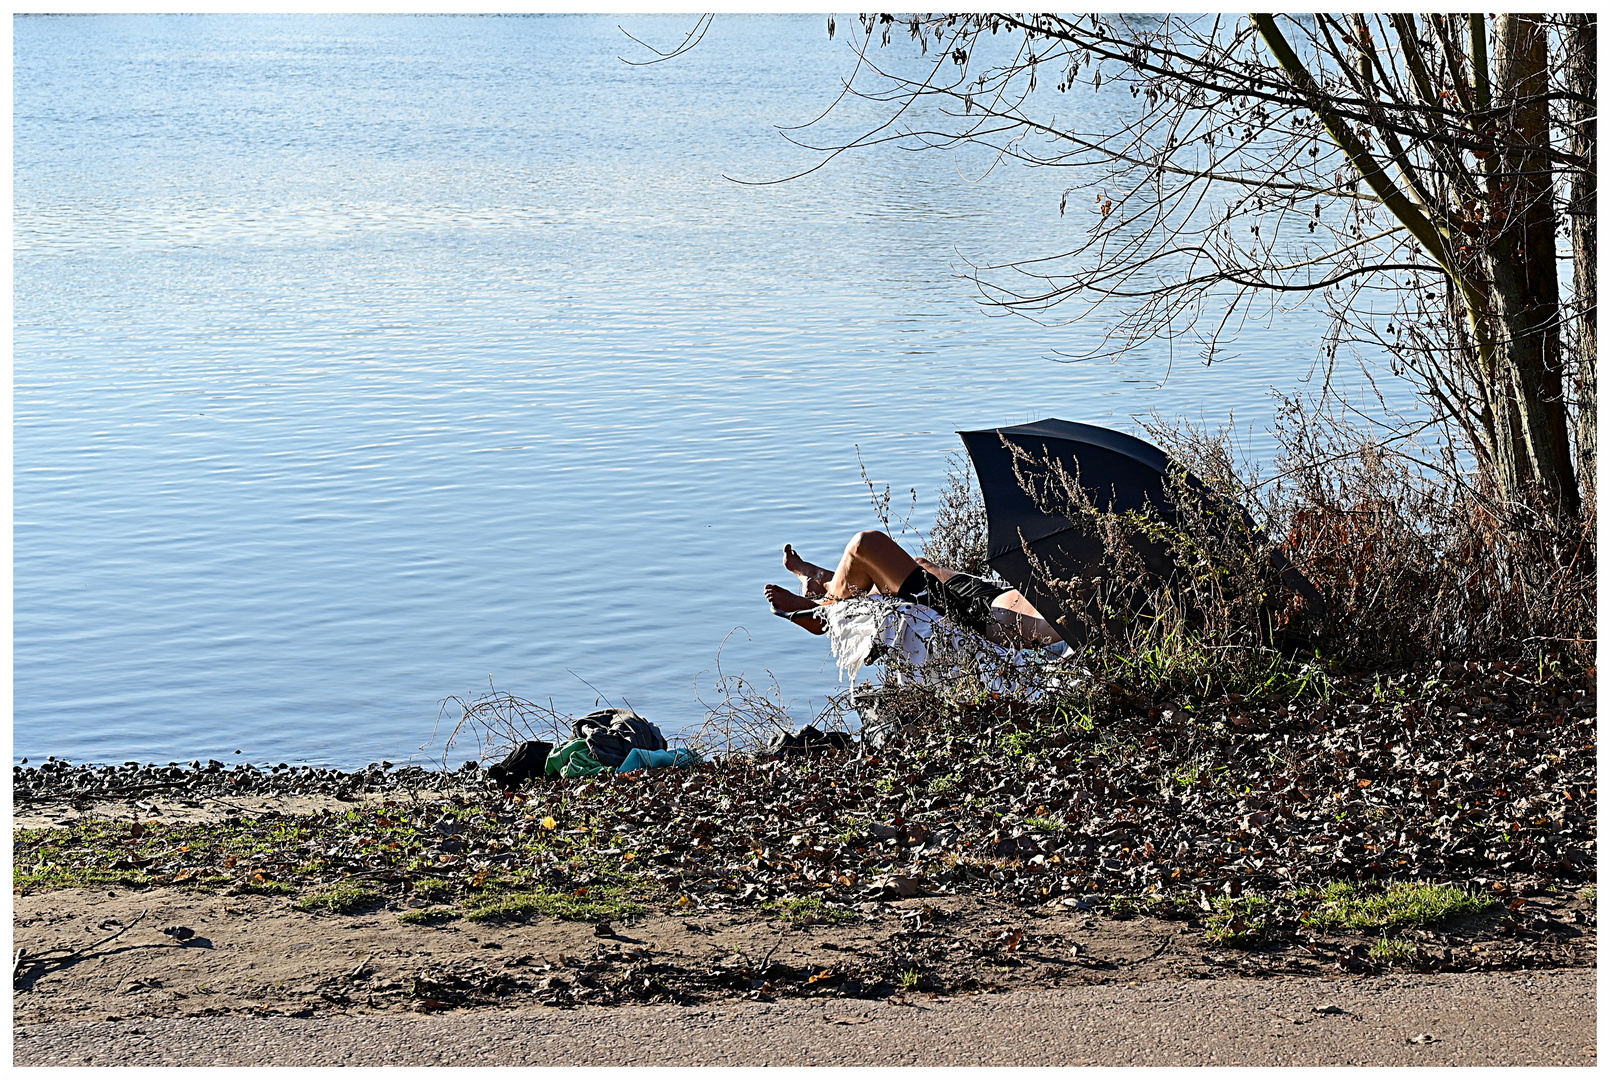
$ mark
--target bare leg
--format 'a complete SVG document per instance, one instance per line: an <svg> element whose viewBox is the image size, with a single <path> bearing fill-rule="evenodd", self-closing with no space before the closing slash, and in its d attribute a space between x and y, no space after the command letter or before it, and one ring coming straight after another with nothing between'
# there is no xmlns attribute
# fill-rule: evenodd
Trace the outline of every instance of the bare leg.
<svg viewBox="0 0 1610 1080"><path fill-rule="evenodd" d="M918 564L915 559L886 534L875 530L859 532L851 538L827 588L827 596L831 599L844 599L865 594L875 588L885 596L893 596Z"/></svg>
<svg viewBox="0 0 1610 1080"><path fill-rule="evenodd" d="M996 622L988 628L986 636L1000 644L1015 646L1026 644L1051 644L1062 640L1053 627L1019 590L1013 589L993 598L991 612ZM914 561L941 581L947 581L960 571L940 566L920 557Z"/></svg>
<svg viewBox="0 0 1610 1080"><path fill-rule="evenodd" d="M870 530L856 534L848 543L838 566L827 580L820 601L809 595L796 594L776 584L767 584L763 590L768 602L778 612L798 612L868 593L874 589L887 596L893 596L917 565L916 561L886 534ZM790 619L813 633L826 633L822 620L808 616ZM823 569L800 560L801 568L814 581L819 580L809 571ZM785 552L785 560L792 551L789 547Z"/></svg>
<svg viewBox="0 0 1610 1080"><path fill-rule="evenodd" d="M801 584L803 596L825 596L827 587L833 576L832 570L804 560L791 545L784 545L784 568L796 576Z"/></svg>
<svg viewBox="0 0 1610 1080"><path fill-rule="evenodd" d="M816 600L790 591L777 584L767 584L763 591L769 605L776 611L789 613L809 611L820 606ZM821 619L809 616L802 616L789 619L813 634L820 635L825 634L826 628Z"/></svg>
<svg viewBox="0 0 1610 1080"><path fill-rule="evenodd" d="M1050 623L1019 591L1014 589L993 598L991 614L996 621L990 628L991 633L986 635L995 640L996 627L1004 629L1006 639L997 643L1014 645L1024 644L1052 644L1063 640Z"/></svg>
<svg viewBox="0 0 1610 1080"><path fill-rule="evenodd" d="M961 572L910 555L886 534L869 530L852 537L836 570L828 577L824 568L806 562L789 546L785 546L785 567L799 578L806 594L796 594L770 583L764 589L768 603L779 612L802 612L875 590L889 597L895 594L914 568L921 567L943 582ZM985 635L1002 645L1047 644L1062 640L1051 625L1018 590L1012 589L994 598L991 606L994 620ZM804 616L791 619L815 635L825 633L825 626L819 618Z"/></svg>

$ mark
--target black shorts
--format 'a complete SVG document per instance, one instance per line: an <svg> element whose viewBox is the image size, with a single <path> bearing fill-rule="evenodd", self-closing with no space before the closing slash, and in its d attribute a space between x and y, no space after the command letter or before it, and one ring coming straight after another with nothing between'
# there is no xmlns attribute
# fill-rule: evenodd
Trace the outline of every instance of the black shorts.
<svg viewBox="0 0 1610 1080"><path fill-rule="evenodd" d="M982 635L993 620L991 604L994 598L1010 590L997 583L963 573L954 574L948 581L943 581L919 565L908 576L895 595L931 607L957 624Z"/></svg>

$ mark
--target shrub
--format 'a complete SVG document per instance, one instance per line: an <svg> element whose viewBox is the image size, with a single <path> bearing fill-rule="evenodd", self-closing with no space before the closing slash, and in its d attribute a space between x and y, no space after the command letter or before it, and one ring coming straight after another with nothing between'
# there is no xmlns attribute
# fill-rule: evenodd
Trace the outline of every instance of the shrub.
<svg viewBox="0 0 1610 1080"><path fill-rule="evenodd" d="M923 544L923 556L932 562L978 576L988 576L991 572L987 565L987 521L983 500L966 453L955 452L947 460L946 481L939 493L939 501L934 524Z"/></svg>
<svg viewBox="0 0 1610 1080"><path fill-rule="evenodd" d="M1100 512L1077 481L1054 464L1019 458L1017 472L1044 508L1081 522L1105 549L1101 564L1070 580L1048 565L1037 573L1080 624L1064 637L1081 639L1085 651L1124 657L1143 674L1216 670L1225 684L1272 664L1267 645L1306 646L1352 670L1438 659L1562 658L1590 664L1596 638L1594 510L1581 521L1549 520L1500 501L1473 470L1445 450L1403 437L1384 442L1336 415L1287 399L1274 431L1281 448L1268 482L1238 464L1227 434L1153 420L1146 433L1200 483L1175 475L1166 486L1179 514L1172 518ZM952 463L925 554L936 562L984 573L984 506L965 460ZM1269 557L1275 542L1315 587L1327 607L1323 617L1304 599L1279 582ZM1156 572L1163 554L1180 570L1165 581ZM1233 503L1249 511L1253 524L1222 510Z"/></svg>

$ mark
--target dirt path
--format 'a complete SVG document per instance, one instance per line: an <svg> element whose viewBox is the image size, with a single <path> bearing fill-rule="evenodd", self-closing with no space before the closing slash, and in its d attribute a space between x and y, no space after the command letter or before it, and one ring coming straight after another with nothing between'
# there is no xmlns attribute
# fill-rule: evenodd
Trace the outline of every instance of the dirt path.
<svg viewBox="0 0 1610 1080"><path fill-rule="evenodd" d="M1333 951L1291 946L1252 952L1224 948L1177 920L1105 917L1057 904L1033 912L969 896L897 901L846 921L800 923L766 911L661 913L606 927L551 919L406 925L388 910L332 917L299 911L286 897L217 895L175 889L69 890L15 897L14 945L39 960L24 970L14 997L14 1062L19 1065L746 1064L1169 1064L1580 1065L1594 1062L1596 1006L1591 930L1556 947L1559 959L1580 967L1364 976L1342 974ZM1512 946L1485 936L1464 948L1474 958ZM867 999L859 988L877 979L903 988ZM182 943L163 930L189 929Z"/></svg>
<svg viewBox="0 0 1610 1080"><path fill-rule="evenodd" d="M436 1016L218 1017L24 1025L15 1030L14 1065L926 1065L1592 1065L1596 1059L1595 971L1572 971L1464 973L1425 977L1244 979L1101 985L941 999L911 998L908 1004L822 999L761 1003L460 1013Z"/></svg>
<svg viewBox="0 0 1610 1080"><path fill-rule="evenodd" d="M650 914L610 925L542 918L474 922L462 919L409 923L379 906L348 915L311 914L284 896L229 895L170 889L69 889L15 896L13 948L23 950L14 997L14 1024L275 1014L300 1019L359 1014L438 1013L453 1009L690 1004L743 1000L913 998L1042 991L1065 987L1189 980L1208 982L1374 974L1355 957L1368 943L1320 935L1257 949L1233 949L1182 920L1137 916L1122 919L1057 903L1030 910L976 896L931 897L867 905L855 913L806 908L803 920L782 908ZM1456 957L1466 970L1588 968L1595 963L1595 933L1571 924L1560 902L1539 896L1526 902L1548 930L1530 942L1484 932L1494 914L1466 918L1473 929L1426 932L1422 944Z"/></svg>

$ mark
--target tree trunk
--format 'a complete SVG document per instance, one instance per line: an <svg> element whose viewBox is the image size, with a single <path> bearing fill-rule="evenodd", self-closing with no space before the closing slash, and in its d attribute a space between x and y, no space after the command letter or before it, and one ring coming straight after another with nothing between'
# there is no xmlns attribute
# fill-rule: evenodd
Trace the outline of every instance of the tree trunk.
<svg viewBox="0 0 1610 1080"><path fill-rule="evenodd" d="M1571 197L1571 215L1576 316L1577 369L1576 390L1576 432L1579 475L1585 503L1590 507L1596 505L1596 264L1596 14L1578 13L1566 16L1571 29L1567 41L1567 89L1589 100L1571 102L1572 152L1586 160L1587 165L1574 173Z"/></svg>
<svg viewBox="0 0 1610 1080"><path fill-rule="evenodd" d="M1554 237L1556 224L1549 159L1545 153L1549 132L1546 30L1538 16L1501 14L1495 17L1491 85L1497 168L1488 172L1489 237L1486 246L1498 381L1512 397L1528 475L1503 478L1522 487L1507 494L1539 501L1550 513L1574 518L1579 510L1578 490L1570 454L1560 341L1560 311Z"/></svg>

